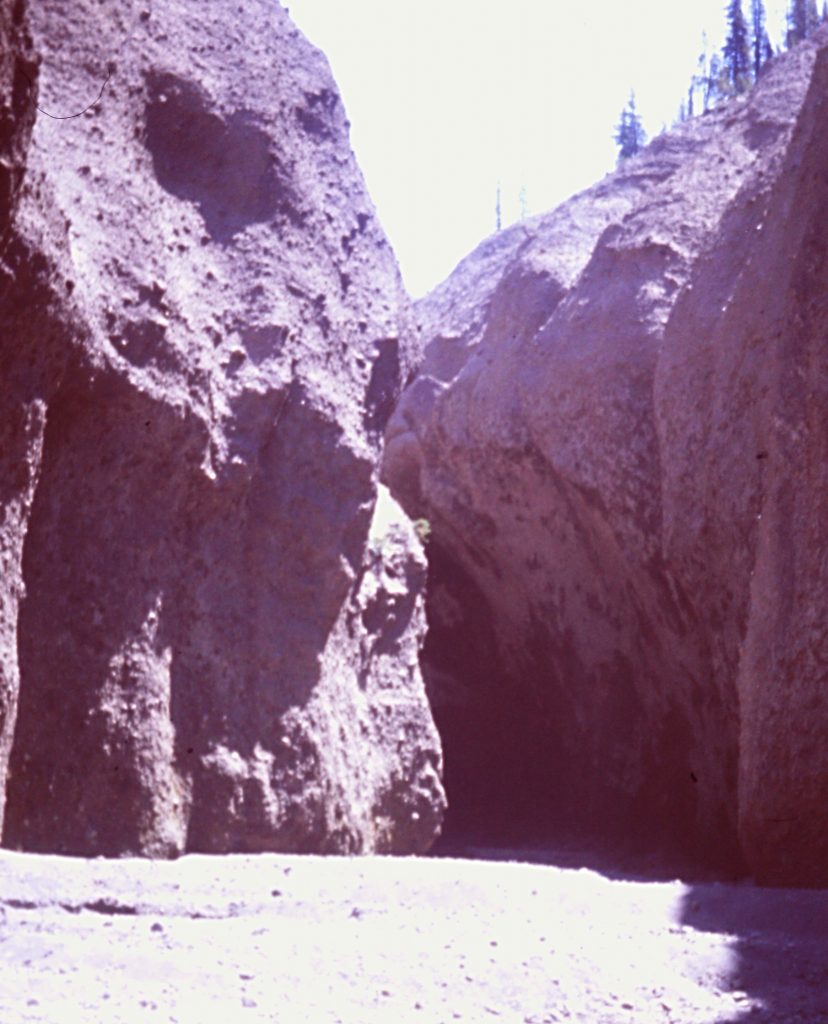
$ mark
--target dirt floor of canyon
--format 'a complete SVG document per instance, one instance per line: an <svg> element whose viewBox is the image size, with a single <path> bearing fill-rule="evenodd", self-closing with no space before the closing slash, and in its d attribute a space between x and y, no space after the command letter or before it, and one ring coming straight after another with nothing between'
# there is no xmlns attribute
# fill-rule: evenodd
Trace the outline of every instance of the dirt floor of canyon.
<svg viewBox="0 0 828 1024"><path fill-rule="evenodd" d="M762 889L747 883L661 881L575 866L576 857L489 850L498 859L418 858L332 858L285 856L186 856L177 861L75 859L0 852L0 1020L5 1024L131 1023L210 1024L214 1021L369 1024L373 1022L547 1024L552 1022L700 1024L828 1022L828 891Z"/></svg>

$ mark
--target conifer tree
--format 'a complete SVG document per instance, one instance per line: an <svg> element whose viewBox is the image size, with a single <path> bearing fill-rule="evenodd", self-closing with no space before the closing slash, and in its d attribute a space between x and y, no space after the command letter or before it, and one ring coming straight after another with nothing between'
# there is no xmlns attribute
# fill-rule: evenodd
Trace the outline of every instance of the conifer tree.
<svg viewBox="0 0 828 1024"><path fill-rule="evenodd" d="M692 76L688 92L690 97L694 97L697 91L701 92L702 112L708 112L708 86L710 70L709 44L707 34L702 33L702 48L697 61L697 72Z"/></svg>
<svg viewBox="0 0 828 1024"><path fill-rule="evenodd" d="M750 86L751 74L751 59L749 45L748 29L742 9L741 0L730 0L727 11L728 34L722 51L729 89L734 94L743 92Z"/></svg>
<svg viewBox="0 0 828 1024"><path fill-rule="evenodd" d="M707 73L702 82L703 94L703 108L705 112L713 108L722 96L726 95L727 73L718 54L714 52L710 58L707 69Z"/></svg>
<svg viewBox="0 0 828 1024"><path fill-rule="evenodd" d="M754 81L758 78L764 65L773 53L766 27L766 14L763 0L751 0L751 32L752 68Z"/></svg>
<svg viewBox="0 0 828 1024"><path fill-rule="evenodd" d="M806 0L793 0L789 8L787 14L787 23L786 46L789 50L794 45L806 37Z"/></svg>
<svg viewBox="0 0 828 1024"><path fill-rule="evenodd" d="M792 0L787 16L788 22L788 30L786 40L787 47L790 48L810 35L820 23L816 0Z"/></svg>
<svg viewBox="0 0 828 1024"><path fill-rule="evenodd" d="M695 108L695 96L699 97L702 112L706 113L713 108L720 99L728 93L725 73L718 53L709 54L708 43L706 32L703 36L702 47L697 64L697 71L692 77L688 92L693 99L693 108Z"/></svg>
<svg viewBox="0 0 828 1024"><path fill-rule="evenodd" d="M615 133L614 139L619 148L618 163L638 153L646 142L646 136L641 118L637 111L634 91L631 91L629 101L622 111Z"/></svg>

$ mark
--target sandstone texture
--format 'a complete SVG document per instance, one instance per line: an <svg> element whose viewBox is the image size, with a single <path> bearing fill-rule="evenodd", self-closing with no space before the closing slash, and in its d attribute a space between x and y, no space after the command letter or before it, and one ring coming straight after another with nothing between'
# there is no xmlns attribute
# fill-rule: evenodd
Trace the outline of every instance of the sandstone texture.
<svg viewBox="0 0 828 1024"><path fill-rule="evenodd" d="M419 305L426 359L388 425L384 476L409 513L430 521L427 680L445 746L448 799L467 828L515 827L542 819L548 836L571 831L668 849L775 884L828 885L828 606L828 455L826 437L828 294L828 34L824 31L771 64L752 92L665 134L599 184L553 211L489 238Z"/></svg>
<svg viewBox="0 0 828 1024"><path fill-rule="evenodd" d="M14 733L2 841L16 848L70 853L175 855L185 850L412 851L427 849L439 828L443 805L440 747L418 670L425 560L404 514L388 531L374 518L382 430L415 356L407 296L349 147L347 121L326 62L299 34L278 2L256 0L232 7L163 0L150 4L43 1L28 8L28 27L41 64L18 117L4 119L2 179L17 184L25 152L25 187L14 211L5 187L0 344L2 659L0 774ZM30 61L22 4L3 3L4 84L18 61Z"/></svg>

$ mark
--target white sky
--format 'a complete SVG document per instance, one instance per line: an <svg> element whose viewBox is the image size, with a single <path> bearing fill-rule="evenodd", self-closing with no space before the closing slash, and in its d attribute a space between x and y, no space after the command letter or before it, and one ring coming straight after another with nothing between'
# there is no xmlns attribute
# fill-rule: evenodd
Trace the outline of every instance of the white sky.
<svg viewBox="0 0 828 1024"><path fill-rule="evenodd" d="M283 0L297 25L328 56L352 125L351 140L380 218L396 252L408 288L416 297L434 286L495 227L496 183L501 182L504 225L520 216L519 190L524 187L529 213L541 212L594 182L615 165L614 127L632 87L649 136L673 122L696 65L705 29L712 48L720 48L725 35L725 0L595 0L590 4L544 0ZM776 46L784 35L785 0L766 0L770 36Z"/></svg>

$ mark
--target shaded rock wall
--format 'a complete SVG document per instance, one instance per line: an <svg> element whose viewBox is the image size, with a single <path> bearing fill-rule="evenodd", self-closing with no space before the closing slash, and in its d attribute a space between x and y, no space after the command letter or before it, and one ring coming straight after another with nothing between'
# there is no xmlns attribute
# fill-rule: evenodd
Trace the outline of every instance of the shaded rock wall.
<svg viewBox="0 0 828 1024"><path fill-rule="evenodd" d="M12 286L6 255L15 243L9 229L17 206L18 193L23 173L26 149L34 120L34 109L20 99L21 86L15 89L27 70L36 77L30 41L23 26L23 6L7 0L0 3L0 94L2 101L0 112L0 250L3 262L0 272L0 297L6 300L0 307L4 315L0 321L0 386L6 416L0 428L0 478L3 482L3 516L0 522L0 778L5 778L15 716L18 684L16 649L16 623L21 584L19 570L21 551L20 519L25 517L25 504L31 493L30 469L27 457L30 444L28 436L34 426L35 410L25 397L25 386L12 381L13 364L10 357L6 305ZM4 787L0 786L0 823L5 802Z"/></svg>
<svg viewBox="0 0 828 1024"><path fill-rule="evenodd" d="M66 288L46 247L60 251L65 229L60 219L47 205L38 227L25 232L16 220L25 183L30 190L43 186L37 175L27 170L26 160L36 112L33 100L38 78L38 65L26 20L25 2L0 2L0 410L0 648L0 781L5 781L17 710L19 679L17 650L19 606L24 590L21 562L25 530L40 463L47 398L59 378L64 360L63 348L57 340L56 324L61 323L70 331L73 321ZM5 786L0 783L0 825L4 814Z"/></svg>
<svg viewBox="0 0 828 1024"><path fill-rule="evenodd" d="M37 63L26 23L26 6L24 0L5 0L0 7L0 38L2 45L0 52L0 79L2 86L0 97L0 187L0 235L5 238L15 211L25 168L25 156L35 118L35 108L31 102L32 91L36 84L38 71Z"/></svg>
<svg viewBox="0 0 828 1024"><path fill-rule="evenodd" d="M301 37L278 4L257 0L231 12L167 0L148 7L46 0L30 10L31 29L42 67L36 120L26 163L32 186L17 213L15 230L42 264L36 284L17 272L4 316L41 304L35 287L61 289L72 309L54 309L50 331L30 337L22 314L3 337L8 357L48 366L16 467L32 466L10 527L23 601L18 617L9 604L8 630L17 630L20 688L3 839L8 846L74 853L171 855L185 850L410 851L426 849L439 828L443 804L440 750L416 662L422 631L423 556L406 520L369 546L382 428L415 355L407 299L350 150L342 107L324 58ZM18 667L9 642L7 686L13 694ZM45 234L51 209L61 230Z"/></svg>
<svg viewBox="0 0 828 1024"><path fill-rule="evenodd" d="M582 196L485 242L419 308L427 349L421 373L404 394L388 429L385 476L410 513L430 519L437 571L430 586L427 676L446 747L448 798L478 805L471 817L505 826L525 803L527 821L558 837L568 832L679 852L695 861L738 870L745 864L763 882L826 884L828 834L823 655L824 427L821 414L826 281L821 228L828 189L824 99L828 36L824 33L772 64L751 95L675 129ZM501 736L488 727L488 773L464 753L474 729L501 716L510 723ZM458 663L458 645L484 634L489 654Z"/></svg>

